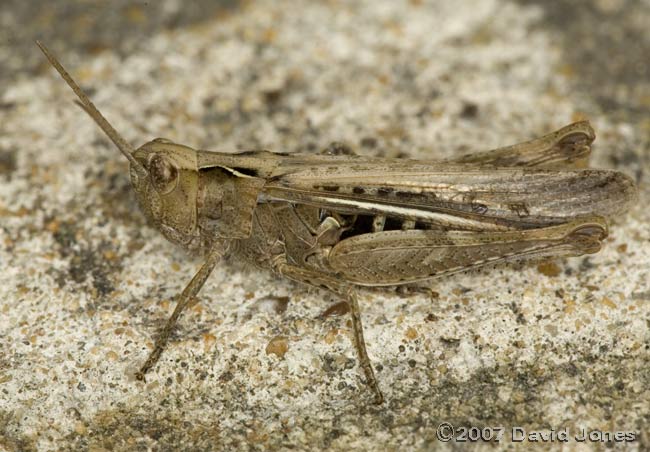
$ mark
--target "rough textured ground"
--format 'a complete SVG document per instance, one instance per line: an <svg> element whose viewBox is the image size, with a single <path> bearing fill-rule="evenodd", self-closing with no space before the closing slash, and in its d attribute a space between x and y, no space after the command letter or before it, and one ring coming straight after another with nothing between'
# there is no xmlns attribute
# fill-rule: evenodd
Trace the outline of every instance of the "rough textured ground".
<svg viewBox="0 0 650 452"><path fill-rule="evenodd" d="M569 1L446 1L208 2L190 11L178 1L142 3L112 2L112 9L92 1L66 5L8 2L0 18L0 270L0 450L154 450L242 448L454 450L468 444L438 442L435 429L443 420L457 426L524 428L529 431L592 430L636 432L635 442L608 446L641 450L650 447L650 333L650 217L647 175L650 168L649 3L629 0ZM437 296L372 291L362 297L367 342L388 403L372 407L359 373L346 317L317 318L334 300L327 295L233 263L218 267L146 385L135 381L132 374L147 355L155 332L172 308L171 298L185 285L201 262L168 243L144 222L130 189L126 163L72 100L71 92L47 65L32 42L38 36L51 46L120 132L135 145L160 135L195 147L219 150L264 149L315 152L334 140L348 142L359 154L440 158L525 140L586 116L599 133L591 164L625 171L640 183L639 205L614 225L604 250L595 256L497 268L433 282ZM604 444L570 443L571 447L587 450ZM476 449L495 449L497 444L477 444ZM506 434L500 447L512 446Z"/></svg>

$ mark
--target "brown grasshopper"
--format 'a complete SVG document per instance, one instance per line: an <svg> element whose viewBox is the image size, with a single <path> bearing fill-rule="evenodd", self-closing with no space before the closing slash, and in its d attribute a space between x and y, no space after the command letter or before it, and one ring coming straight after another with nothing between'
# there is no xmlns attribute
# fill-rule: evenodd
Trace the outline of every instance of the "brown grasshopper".
<svg viewBox="0 0 650 452"><path fill-rule="evenodd" d="M537 139L520 144L445 161L368 158L352 155L346 147L334 146L317 156L260 151L225 153L198 150L163 139L154 139L135 150L118 134L44 45L36 43L78 97L81 105L129 161L131 182L145 216L171 241L206 254L205 262L180 295L177 306L155 341L155 347L136 375L141 381L158 360L182 312L197 301L195 297L218 262L230 253L285 277L331 291L349 304L357 355L377 404L383 401L365 345L357 293L357 288L408 285L498 262L549 256L578 256L599 251L608 231L608 219L624 211L636 196L634 181L618 171L579 169L586 162L595 134L587 121L577 122Z"/></svg>

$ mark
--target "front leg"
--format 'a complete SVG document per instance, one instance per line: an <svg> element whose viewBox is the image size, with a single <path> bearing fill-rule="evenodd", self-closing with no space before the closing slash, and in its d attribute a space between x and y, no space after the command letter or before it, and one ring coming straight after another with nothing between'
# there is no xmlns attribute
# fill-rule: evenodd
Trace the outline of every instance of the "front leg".
<svg viewBox="0 0 650 452"><path fill-rule="evenodd" d="M356 290L354 286L342 283L332 278L315 271L291 265L284 262L279 262L274 267L275 271L284 276L293 280L329 290L344 299L349 305L352 323L355 346L358 354L360 364L364 372L366 378L366 382L374 394L374 401L377 405L383 403L383 396L375 377L371 362L368 356L364 338L360 310L358 303Z"/></svg>
<svg viewBox="0 0 650 452"><path fill-rule="evenodd" d="M158 361L166 345L171 334L176 326L178 320L183 311L196 303L196 296L204 284L216 265L227 251L225 243L218 241L209 253L206 260L199 270L180 295L179 300L172 314L159 334L155 342L154 348L136 375L137 380L144 381L145 375Z"/></svg>

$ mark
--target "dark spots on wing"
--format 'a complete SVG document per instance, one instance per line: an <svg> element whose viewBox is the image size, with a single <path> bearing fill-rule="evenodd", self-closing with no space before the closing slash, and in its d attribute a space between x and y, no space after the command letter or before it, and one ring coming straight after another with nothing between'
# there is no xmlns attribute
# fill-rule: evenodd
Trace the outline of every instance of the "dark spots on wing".
<svg viewBox="0 0 650 452"><path fill-rule="evenodd" d="M509 209L520 217L529 216L530 214L527 205L524 203L517 203L515 204L510 204L508 207Z"/></svg>
<svg viewBox="0 0 650 452"><path fill-rule="evenodd" d="M436 199L437 195L432 192L423 193L404 191L394 191L394 196L400 199L405 200L426 199L431 201Z"/></svg>
<svg viewBox="0 0 650 452"><path fill-rule="evenodd" d="M488 208L486 205L478 203L473 203L472 206L472 211L475 213L480 214L484 214L487 212Z"/></svg>
<svg viewBox="0 0 650 452"><path fill-rule="evenodd" d="M257 156L261 154L263 154L267 151L261 150L249 150L247 151L242 151L235 154L238 156Z"/></svg>
<svg viewBox="0 0 650 452"><path fill-rule="evenodd" d="M438 198L435 193L428 192L424 193L420 192L412 192L401 190L397 190L392 187L383 187L343 186L332 183L320 183L311 185L313 190L324 191L334 193L375 196L384 198L395 199L403 202L423 200L433 201ZM487 206L477 203L472 204L469 202L465 202L467 212L472 208L478 213L483 213L487 210Z"/></svg>

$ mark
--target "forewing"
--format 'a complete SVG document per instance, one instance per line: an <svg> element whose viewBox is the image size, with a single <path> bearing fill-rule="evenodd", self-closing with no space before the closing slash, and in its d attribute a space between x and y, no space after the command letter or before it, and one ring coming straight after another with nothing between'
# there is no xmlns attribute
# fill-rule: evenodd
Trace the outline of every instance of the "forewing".
<svg viewBox="0 0 650 452"><path fill-rule="evenodd" d="M560 171L544 169L479 167L473 165L401 160L375 160L354 160L311 164L293 165L289 162L279 165L263 189L263 199L304 203L344 213L382 215L419 221L449 229L468 230L505 230L537 227L564 223L576 218L593 215L610 217L624 210L634 198L635 190L633 182L622 173L604 170L578 170Z"/></svg>

